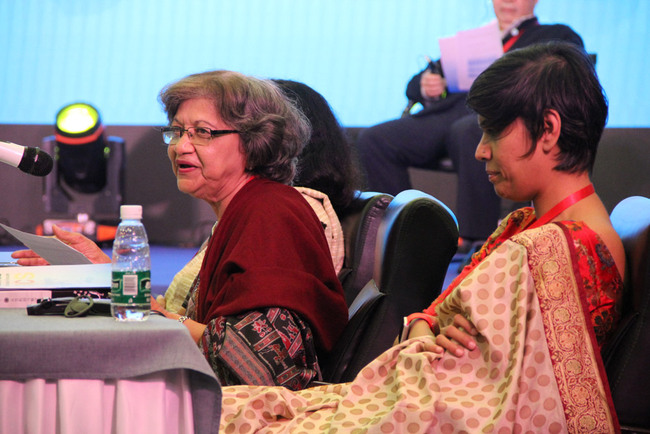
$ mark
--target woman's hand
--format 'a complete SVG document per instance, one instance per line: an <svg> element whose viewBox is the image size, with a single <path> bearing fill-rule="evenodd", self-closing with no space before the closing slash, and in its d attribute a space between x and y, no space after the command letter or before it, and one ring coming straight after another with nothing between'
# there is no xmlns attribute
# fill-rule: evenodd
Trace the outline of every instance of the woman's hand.
<svg viewBox="0 0 650 434"><path fill-rule="evenodd" d="M83 254L87 258L93 263L110 263L111 259L98 247L96 243L79 233L66 231L53 224L53 232L56 238ZM47 261L31 250L20 250L12 253L11 257L16 259L19 265L27 266L50 265Z"/></svg>
<svg viewBox="0 0 650 434"><path fill-rule="evenodd" d="M165 306L158 302L158 300L152 296L150 299L151 310L159 313L163 315L164 316L169 318L169 312L165 310Z"/></svg>
<svg viewBox="0 0 650 434"><path fill-rule="evenodd" d="M164 296L162 294L155 297L155 301L164 309L166 309L166 300Z"/></svg>
<svg viewBox="0 0 650 434"><path fill-rule="evenodd" d="M435 352L447 351L456 357L460 357L464 355L466 350L472 351L478 347L473 337L478 335L478 332L471 322L460 314L456 314L451 325L440 328L437 317L431 316L433 325L431 328L425 319L415 319L411 322L408 335L404 340L424 336L430 336L435 338L436 347Z"/></svg>
<svg viewBox="0 0 650 434"><path fill-rule="evenodd" d="M478 332L470 321L460 314L456 314L452 324L437 330L436 337L436 343L455 356L460 357L464 355L466 349L471 351L477 348L476 342L473 337L478 335Z"/></svg>
<svg viewBox="0 0 650 434"><path fill-rule="evenodd" d="M207 326L190 319L186 319L183 323L188 329L193 339L197 344L204 333ZM177 320L182 316L178 314L170 312L166 310L158 303L154 297L150 297L151 311L155 311L161 314L168 319Z"/></svg>
<svg viewBox="0 0 650 434"><path fill-rule="evenodd" d="M22 250L14 251L11 255L12 258L17 259L17 264L24 266L38 266L49 265L49 263L39 255L32 251L28 249L29 250Z"/></svg>

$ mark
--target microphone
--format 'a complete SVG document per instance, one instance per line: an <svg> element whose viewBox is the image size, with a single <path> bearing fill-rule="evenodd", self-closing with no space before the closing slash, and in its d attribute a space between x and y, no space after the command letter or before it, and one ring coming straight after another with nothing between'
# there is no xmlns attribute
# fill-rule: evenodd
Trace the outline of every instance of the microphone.
<svg viewBox="0 0 650 434"><path fill-rule="evenodd" d="M433 62L433 61L430 57L426 56L425 57L425 58L427 62L429 71L434 74L443 75L438 63Z"/></svg>
<svg viewBox="0 0 650 434"><path fill-rule="evenodd" d="M51 172L53 168L53 160L51 156L37 147L26 147L9 142L4 141L0 141L0 161L15 167L26 173L37 176L45 176Z"/></svg>

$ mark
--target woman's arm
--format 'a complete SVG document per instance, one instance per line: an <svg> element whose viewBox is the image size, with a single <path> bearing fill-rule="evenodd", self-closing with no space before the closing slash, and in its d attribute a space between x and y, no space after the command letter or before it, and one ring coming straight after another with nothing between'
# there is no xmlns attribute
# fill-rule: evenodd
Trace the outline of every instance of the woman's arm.
<svg viewBox="0 0 650 434"><path fill-rule="evenodd" d="M110 263L111 259L98 247L96 243L79 233L66 231L53 224L53 232L56 238L83 254L87 258L93 263ZM20 250L12 253L11 257L17 259L18 265L29 266L50 265L47 261L31 250Z"/></svg>
<svg viewBox="0 0 650 434"><path fill-rule="evenodd" d="M198 344L199 340L203 335L207 326L198 322L181 315L167 311L151 296L151 307L152 311L158 312L167 318L178 321L181 318L183 318L182 322L188 329L194 341Z"/></svg>

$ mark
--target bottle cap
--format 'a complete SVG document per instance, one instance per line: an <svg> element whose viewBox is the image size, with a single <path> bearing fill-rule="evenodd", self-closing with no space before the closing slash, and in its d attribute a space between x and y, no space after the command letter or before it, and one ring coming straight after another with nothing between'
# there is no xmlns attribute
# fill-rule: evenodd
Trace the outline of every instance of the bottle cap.
<svg viewBox="0 0 650 434"><path fill-rule="evenodd" d="M142 220L142 205L122 205L120 208L120 218L124 220L125 219L129 219Z"/></svg>

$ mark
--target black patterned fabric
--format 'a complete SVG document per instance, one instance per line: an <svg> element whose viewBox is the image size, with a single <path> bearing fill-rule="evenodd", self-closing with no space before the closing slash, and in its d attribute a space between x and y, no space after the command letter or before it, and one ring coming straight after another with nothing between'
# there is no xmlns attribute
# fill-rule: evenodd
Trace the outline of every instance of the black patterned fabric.
<svg viewBox="0 0 650 434"><path fill-rule="evenodd" d="M287 309L274 307L255 311L249 311L241 315L218 317L210 321L199 343L199 347L204 354L222 385L272 385L283 386L293 390L305 389L312 381L322 379L312 332L308 324L296 314ZM197 278L188 297L188 316L194 316L194 295L200 278Z"/></svg>

